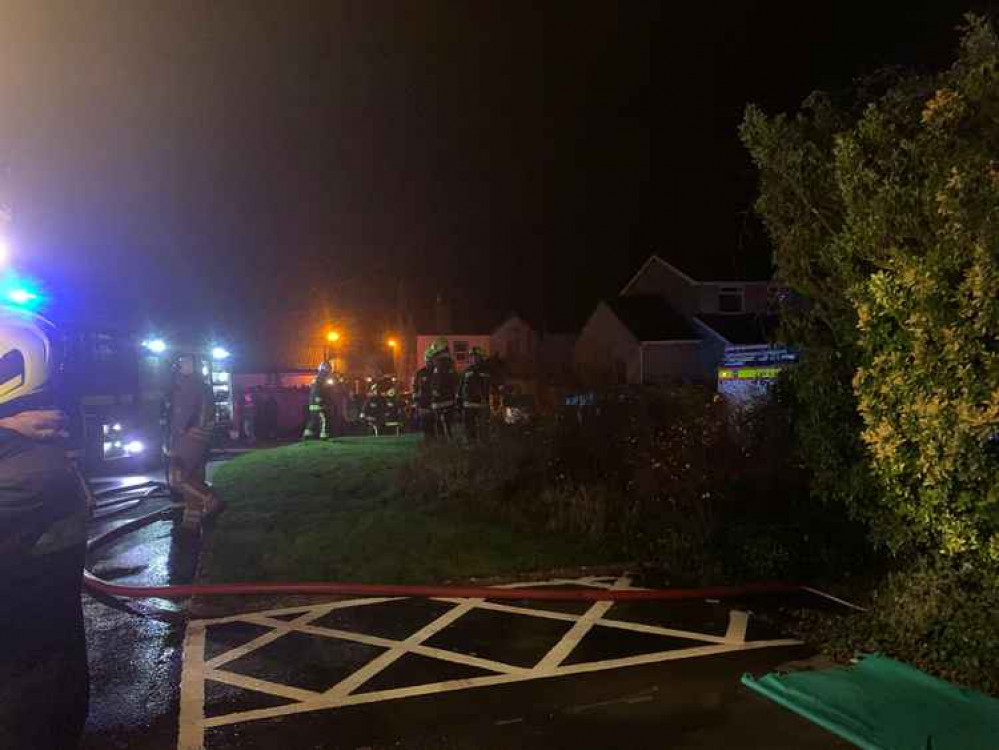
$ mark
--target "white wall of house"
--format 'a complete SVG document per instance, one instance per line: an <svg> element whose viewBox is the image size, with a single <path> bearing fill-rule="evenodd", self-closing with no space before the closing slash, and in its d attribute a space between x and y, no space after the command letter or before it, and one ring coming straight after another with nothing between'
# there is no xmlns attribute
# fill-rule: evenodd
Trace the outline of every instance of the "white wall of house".
<svg viewBox="0 0 999 750"><path fill-rule="evenodd" d="M605 378L610 381L622 383L639 383L641 378L641 360L639 343L629 330L617 317L605 302L601 302L585 325L576 342L574 356L574 362L577 372L584 376Z"/></svg>

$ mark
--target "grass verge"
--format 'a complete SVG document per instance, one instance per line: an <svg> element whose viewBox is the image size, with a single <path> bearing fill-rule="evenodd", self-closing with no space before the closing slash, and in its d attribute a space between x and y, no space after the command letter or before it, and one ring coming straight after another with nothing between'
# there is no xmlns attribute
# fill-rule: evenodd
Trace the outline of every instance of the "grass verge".
<svg viewBox="0 0 999 750"><path fill-rule="evenodd" d="M547 534L524 532L503 521L460 511L431 500L418 501L404 495L397 480L398 470L417 455L418 437L347 438L330 443L305 443L248 453L219 467L214 478L216 488L229 504L212 534L210 562L204 574L205 582L284 581L340 581L386 583L426 583L496 576L512 576L536 571L608 563L592 545Z"/></svg>

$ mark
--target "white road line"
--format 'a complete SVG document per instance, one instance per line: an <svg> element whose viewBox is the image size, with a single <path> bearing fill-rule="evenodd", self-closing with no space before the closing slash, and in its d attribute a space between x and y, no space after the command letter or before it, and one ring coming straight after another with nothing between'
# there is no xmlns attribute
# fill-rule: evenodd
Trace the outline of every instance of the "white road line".
<svg viewBox="0 0 999 750"><path fill-rule="evenodd" d="M744 643L747 631L749 618L749 613L738 610L729 610L729 622L725 637L725 640L730 643Z"/></svg>
<svg viewBox="0 0 999 750"><path fill-rule="evenodd" d="M563 613L546 610L534 609L490 602L483 602L477 608L493 611L531 616L543 619L547 619L570 622L577 622L581 615L567 613Z"/></svg>
<svg viewBox="0 0 999 750"><path fill-rule="evenodd" d="M204 701L205 683L203 659L204 655L206 629L203 623L194 622L188 625L182 652L182 668L178 731L178 750L204 750Z"/></svg>
<svg viewBox="0 0 999 750"><path fill-rule="evenodd" d="M711 655L773 647L801 645L802 641L791 639L751 642L739 645L713 645L646 654L612 660L562 666L552 674L556 676L576 674L628 667Z"/></svg>
<svg viewBox="0 0 999 750"><path fill-rule="evenodd" d="M563 637L542 659L536 666L537 670L543 673L550 672L559 666L599 619L613 606L613 602L595 602L590 608L572 627Z"/></svg>
<svg viewBox="0 0 999 750"><path fill-rule="evenodd" d="M524 677L518 674L505 674L414 686L370 693L352 694L334 703L318 701L254 710L206 719L204 725L208 728L291 715L301 713L410 697L414 697L464 689L524 681Z"/></svg>
<svg viewBox="0 0 999 750"><path fill-rule="evenodd" d="M311 625L300 625L290 629L294 631L317 636L355 642L385 648L393 648L399 641L376 636ZM280 623L284 626L288 623Z"/></svg>
<svg viewBox="0 0 999 750"><path fill-rule="evenodd" d="M730 643L724 636L720 636L683 630L662 627L604 618L597 621L598 625L624 630L650 634L667 636L709 643L723 644Z"/></svg>
<svg viewBox="0 0 999 750"><path fill-rule="evenodd" d="M240 658L269 644L299 627L307 625L326 614L325 609L308 611L291 621L273 620L262 616L250 615L245 617L242 622L268 627L272 629L243 645L221 654L208 661L205 665L210 668L216 668Z"/></svg>
<svg viewBox="0 0 999 750"><path fill-rule="evenodd" d="M241 646L220 654L206 662L207 668L216 668L242 657L269 644L290 632L290 628L277 628L269 631Z"/></svg>
<svg viewBox="0 0 999 750"><path fill-rule="evenodd" d="M300 702L308 702L321 697L321 693L277 683L267 680L215 669L208 669L205 673L206 678L233 686L268 694Z"/></svg>
<svg viewBox="0 0 999 750"><path fill-rule="evenodd" d="M198 621L208 625L214 625L230 623L244 620L248 617L271 617L292 614L298 614L307 612L315 612L318 608L322 608L324 614L337 609L377 604L403 599L408 597L376 597L345 600L320 604L260 611L249 614L245 613L218 618L202 620Z"/></svg>
<svg viewBox="0 0 999 750"><path fill-rule="evenodd" d="M412 653L464 665L504 674L519 675L527 675L531 674L531 669L512 665L483 658L449 651L424 645L419 645L411 648Z"/></svg>
<svg viewBox="0 0 999 750"><path fill-rule="evenodd" d="M603 601L594 603L563 637L542 659L536 666L536 670L542 673L549 672L558 667L591 629L594 625L613 605L614 601ZM613 584L612 589L616 589L630 584L630 580L626 577L621 577Z"/></svg>
<svg viewBox="0 0 999 750"><path fill-rule="evenodd" d="M601 618L595 623L600 625L630 631L661 635L719 644L728 643L726 637L671 628L667 628L639 623L606 618ZM478 609L530 616L545 619L576 623L582 615L532 609L486 601L478 605ZM460 599L438 600L450 603L460 603Z"/></svg>
<svg viewBox="0 0 999 750"><path fill-rule="evenodd" d="M372 661L327 691L324 695L329 698L336 698L348 695L410 651L412 647L419 645L476 607L483 600L471 599L453 608Z"/></svg>
<svg viewBox="0 0 999 750"><path fill-rule="evenodd" d="M560 667L546 674L533 671L527 675L505 674L428 684L368 693L352 694L335 703L316 701L249 711L206 719L204 726L208 728L291 715L306 712L435 694L446 692L557 677L675 660L780 646L800 645L802 641L784 640L754 642L741 645L716 645L649 654L621 659Z"/></svg>
<svg viewBox="0 0 999 750"><path fill-rule="evenodd" d="M402 641L310 625L298 625L284 621L271 620L261 617L255 617L251 620L248 616L247 621L267 625L281 631L280 635L296 632L327 638L349 641L384 648L390 651L401 645ZM506 674L526 674L528 669L477 657L418 644L407 648L414 653L456 663ZM247 645L215 657L209 665L214 669L256 650ZM255 640L261 642L271 634L266 634ZM261 645L274 640L273 637ZM316 616L320 617L325 613L321 613Z"/></svg>

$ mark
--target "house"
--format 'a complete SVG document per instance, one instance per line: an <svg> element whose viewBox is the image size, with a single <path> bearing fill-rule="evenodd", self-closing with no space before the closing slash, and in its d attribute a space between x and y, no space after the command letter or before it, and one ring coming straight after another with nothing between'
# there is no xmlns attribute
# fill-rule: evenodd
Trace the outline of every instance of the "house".
<svg viewBox="0 0 999 750"><path fill-rule="evenodd" d="M768 334L773 327L773 316L769 314L770 281L753 279L727 280L697 280L659 256L653 254L629 281L616 298L600 303L585 325L575 346L574 359L577 372L586 379L625 384L644 384L674 382L714 382L720 365L731 347L757 346L767 350Z"/></svg>
<svg viewBox="0 0 999 750"><path fill-rule="evenodd" d="M491 351L503 359L510 371L523 371L536 369L536 359L540 350L541 337L532 326L516 314L512 314L493 331L490 338L492 346Z"/></svg>

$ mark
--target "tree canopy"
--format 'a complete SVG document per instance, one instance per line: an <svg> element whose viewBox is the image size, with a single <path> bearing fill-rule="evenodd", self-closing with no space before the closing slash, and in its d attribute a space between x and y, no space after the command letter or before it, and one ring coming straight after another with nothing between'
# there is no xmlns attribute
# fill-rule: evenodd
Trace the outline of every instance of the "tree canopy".
<svg viewBox="0 0 999 750"><path fill-rule="evenodd" d="M999 40L987 20L968 15L956 61L947 71L921 75L892 70L866 80L845 98L813 93L794 116L768 114L749 106L740 133L760 172L760 193L756 206L774 243L778 280L791 291L783 311L787 338L803 347L803 364L792 377L800 448L813 476L813 491L826 499L839 500L870 523L876 538L893 550L929 550L999 563L999 228Z"/></svg>

